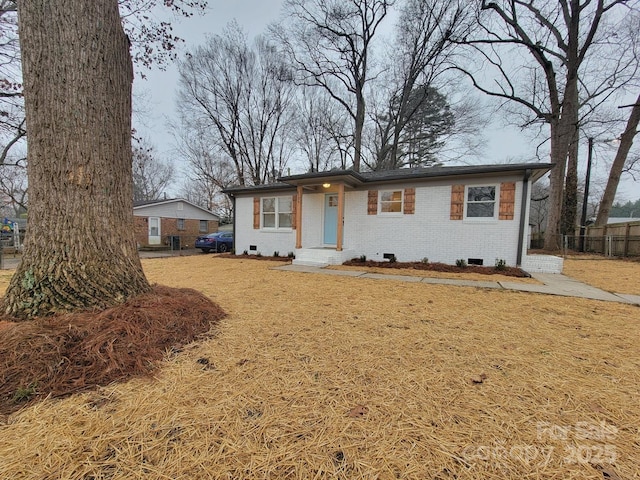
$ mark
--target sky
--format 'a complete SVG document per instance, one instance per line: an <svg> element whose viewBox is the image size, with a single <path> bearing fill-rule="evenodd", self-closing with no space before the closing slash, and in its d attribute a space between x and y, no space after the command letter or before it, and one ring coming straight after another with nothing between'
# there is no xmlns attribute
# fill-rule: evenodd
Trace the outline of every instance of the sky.
<svg viewBox="0 0 640 480"><path fill-rule="evenodd" d="M178 77L177 68L171 64L164 72L157 69L145 72L146 80L137 77L134 84L134 110L138 112L134 114L134 127L139 135L148 140L162 159L172 161L179 171L186 168L173 147L174 142L169 122L175 114L175 100L178 87ZM197 16L174 23L174 33L185 40L181 47L181 52L204 43L207 35L220 33L229 22L236 20L251 38L266 31L268 24L278 19L283 0L209 0L209 8L204 16ZM475 163L502 163L508 159L529 159L534 157L536 144L514 127L509 127L496 120L493 125L488 125L484 131L486 142L482 156ZM592 189L598 189L597 182L603 183L601 190L604 190L607 158L612 158L615 152L611 149L595 148L593 182ZM617 198L622 201L640 199L640 183L628 178L620 184ZM586 138L581 153L579 177L584 180L587 150ZM175 185L173 194L179 190L179 186ZM549 161L545 157L541 161Z"/></svg>

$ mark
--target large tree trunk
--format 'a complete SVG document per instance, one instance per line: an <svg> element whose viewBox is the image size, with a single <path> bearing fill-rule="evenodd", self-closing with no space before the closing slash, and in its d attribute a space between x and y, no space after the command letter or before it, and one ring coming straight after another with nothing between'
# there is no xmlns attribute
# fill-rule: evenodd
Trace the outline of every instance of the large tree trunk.
<svg viewBox="0 0 640 480"><path fill-rule="evenodd" d="M552 251L560 249L561 245L560 225L562 208L564 179L566 170L566 149L561 148L561 140L562 134L558 125L551 125L551 161L555 167L550 171L549 183L549 208L546 227L544 237L544 249Z"/></svg>
<svg viewBox="0 0 640 480"><path fill-rule="evenodd" d="M611 168L606 188L599 207L595 226L602 226L606 224L608 220L610 211L613 204L620 179L628 154L630 150L640 122L640 94L634 105L627 123L626 129L620 138L620 144Z"/></svg>
<svg viewBox="0 0 640 480"><path fill-rule="evenodd" d="M549 211L544 246L548 250L557 250L561 248L562 240L567 216L564 216L565 225L562 225L565 199L564 190L566 172L569 176L568 187L574 189L572 184L575 179L575 200L577 201L577 157L567 173L567 164L572 142L577 138L579 102L578 83L578 70L580 66L579 53L579 37L580 15L581 9L579 0L570 0L570 13L567 25L568 31L565 86L563 100L559 105L555 77L551 70L546 73L548 84L553 85L555 93L551 99L554 118L551 127L551 160L555 165L550 174L550 188ZM575 207L567 206L569 212L573 208L577 208L577 203ZM573 216L575 223L575 212Z"/></svg>
<svg viewBox="0 0 640 480"><path fill-rule="evenodd" d="M569 146L565 184L563 205L561 225L561 232L563 235L574 236L576 228L577 222L578 188L578 131L576 127L574 131L573 139Z"/></svg>
<svg viewBox="0 0 640 480"><path fill-rule="evenodd" d="M362 139L364 127L365 115L365 102L363 90L364 82L362 82L362 86L358 90L356 95L357 99L354 135L354 153L353 170L357 172L361 171L360 170L362 153Z"/></svg>
<svg viewBox="0 0 640 480"><path fill-rule="evenodd" d="M29 0L18 2L18 6L28 138L28 169L29 193L28 230L22 262L12 279L3 303L5 313L19 318L90 308L106 308L150 289L137 254L132 217L131 89L133 76L128 41L121 27L117 0Z"/></svg>

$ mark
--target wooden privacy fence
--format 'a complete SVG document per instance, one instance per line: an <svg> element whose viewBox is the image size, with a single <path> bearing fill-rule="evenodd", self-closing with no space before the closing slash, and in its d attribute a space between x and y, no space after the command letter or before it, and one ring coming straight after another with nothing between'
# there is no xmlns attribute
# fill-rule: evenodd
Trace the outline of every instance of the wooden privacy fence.
<svg viewBox="0 0 640 480"><path fill-rule="evenodd" d="M626 223L615 224L598 227L592 226L587 227L585 231L584 246L584 251L604 254L610 256L640 256L640 222L630 222ZM579 243L575 242L576 246Z"/></svg>

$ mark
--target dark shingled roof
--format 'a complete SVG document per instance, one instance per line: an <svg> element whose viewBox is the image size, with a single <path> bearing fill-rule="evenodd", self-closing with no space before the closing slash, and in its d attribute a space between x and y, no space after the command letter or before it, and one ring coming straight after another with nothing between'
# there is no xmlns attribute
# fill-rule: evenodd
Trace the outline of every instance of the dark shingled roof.
<svg viewBox="0 0 640 480"><path fill-rule="evenodd" d="M353 186L400 181L427 181L431 179L446 177L484 175L493 174L522 172L529 170L534 172L535 181L554 166L550 163L519 163L517 164L471 165L457 166L438 166L422 168L400 169L383 171L363 172L356 172L352 170L336 170L325 172L316 172L287 176L279 178L277 183L254 186L240 186L228 188L222 191L229 194L255 192L275 190L289 190L298 185L308 185L321 183L323 179L329 181L343 181Z"/></svg>

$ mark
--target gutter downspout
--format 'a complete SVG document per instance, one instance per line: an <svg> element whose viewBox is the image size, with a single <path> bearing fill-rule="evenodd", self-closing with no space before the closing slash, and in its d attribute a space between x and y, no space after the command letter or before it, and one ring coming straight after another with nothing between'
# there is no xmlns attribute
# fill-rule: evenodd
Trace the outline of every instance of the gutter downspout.
<svg viewBox="0 0 640 480"><path fill-rule="evenodd" d="M517 266L519 267L522 265L524 249L524 241L525 229L527 218L526 218L529 190L529 180L532 172L531 169L526 169L523 178L523 185L521 203L521 209L518 241L517 254Z"/></svg>
<svg viewBox="0 0 640 480"><path fill-rule="evenodd" d="M230 195L232 202L232 216L233 220L232 221L233 243L233 250L234 254L237 254L236 249L236 243L237 239L236 232L236 196L232 194Z"/></svg>

